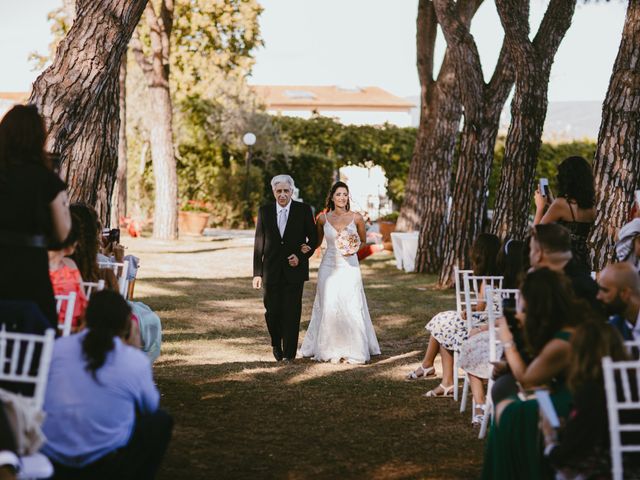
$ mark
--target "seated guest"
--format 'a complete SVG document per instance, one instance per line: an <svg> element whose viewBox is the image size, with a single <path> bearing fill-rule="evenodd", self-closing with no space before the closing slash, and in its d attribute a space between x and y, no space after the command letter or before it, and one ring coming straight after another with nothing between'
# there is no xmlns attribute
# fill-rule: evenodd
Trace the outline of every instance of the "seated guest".
<svg viewBox="0 0 640 480"><path fill-rule="evenodd" d="M626 262L608 265L600 274L598 281L599 286L598 299L603 303L608 314L611 315L610 322L620 333L625 340L640 339L640 283L640 279L632 265Z"/></svg>
<svg viewBox="0 0 640 480"><path fill-rule="evenodd" d="M452 310L438 313L429 321L425 327L430 333L428 345L421 365L407 375L407 379L427 378L435 376L434 362L436 355L440 352L443 371L441 384L434 389L426 392L425 397L453 397L453 352L459 350L460 346L468 337L467 320L456 311ZM497 275L496 259L500 246L500 242L497 236L484 233L479 235L472 246L470 254L473 271L475 275ZM474 314L474 326L486 319L486 315ZM480 301L476 307L476 311L483 311L486 305ZM476 390L481 391L482 385ZM484 403L483 399L478 403ZM481 299L483 294L481 289Z"/></svg>
<svg viewBox="0 0 640 480"><path fill-rule="evenodd" d="M560 431L556 432L543 416L542 425L545 441L545 455L554 469L563 475L564 479L591 478L607 478L610 472L609 431L605 389L602 366L602 359L608 355L614 361L626 360L627 356L619 334L611 326L597 322L586 322L577 328L571 342L573 352L568 371L567 384L573 395L571 411Z"/></svg>
<svg viewBox="0 0 640 480"><path fill-rule="evenodd" d="M588 302L592 309L598 312L602 311L601 303L597 300L598 284L590 277L590 272L572 262L571 241L570 232L565 228L557 224L539 224L532 228L530 239L528 243L529 247L528 257L532 270L547 268L553 271L564 274L569 280L575 296ZM494 378L495 382L492 391L492 397L495 403L517 393L517 385L508 368L497 366L494 370ZM523 342L518 336L518 332L514 332L515 344L522 358L528 363L528 354L524 348Z"/></svg>
<svg viewBox="0 0 640 480"><path fill-rule="evenodd" d="M524 390L548 384L552 391L552 400L560 416L567 414L571 397L564 381L571 357L570 339L576 325L582 321L582 306L576 301L566 278L561 274L545 268L528 273L521 287L520 309L517 318L523 331L527 350L533 359L528 365L515 347L512 333L504 318L498 320L498 333L503 345L507 362L515 379ZM539 479L548 477L549 473L542 463L542 446L539 441L538 428L538 409L536 400L522 400L515 395L495 404L496 420L491 429L485 454L482 477L486 479Z"/></svg>
<svg viewBox="0 0 640 480"><path fill-rule="evenodd" d="M536 211L533 225L556 223L565 227L570 231L571 245L571 250L575 262L587 271L591 271L589 252L587 243L590 231L595 219L595 196L594 179L591 167L584 158L577 156L571 156L562 161L558 168L558 198L553 199L549 196L543 196L544 192L536 191L535 196Z"/></svg>
<svg viewBox="0 0 640 480"><path fill-rule="evenodd" d="M619 239L615 246L616 253L616 257L619 262L627 262L631 264L638 273L640 273L640 218L634 218L620 229L618 236Z"/></svg>
<svg viewBox="0 0 640 480"><path fill-rule="evenodd" d="M78 242L74 251L71 257L77 265L83 280L91 282L96 282L101 279L105 280L105 288L110 290L119 291L119 287L117 279L112 270L108 269L100 269L98 264L99 244L99 240L102 234L97 214L93 208L81 203L73 203L70 208L73 223L77 225L78 237Z"/></svg>
<svg viewBox="0 0 640 480"><path fill-rule="evenodd" d="M88 302L81 284L82 278L75 262L68 256L73 254L77 243L77 232L74 226L66 240L55 247L55 250L49 250L49 270L51 281L55 295L67 295L72 292L76 292L76 297L72 322L72 331L76 331L80 328L82 318ZM66 313L67 303L64 301L58 314L58 322L63 324Z"/></svg>
<svg viewBox="0 0 640 480"><path fill-rule="evenodd" d="M136 338L131 332L131 311L126 301L117 293L106 290L92 294L86 313L87 329L75 335L58 339L55 344L50 369L44 408L46 418L42 430L48 440L42 450L54 463L55 478L110 479L124 478L153 479L171 437L172 419L158 407L159 395L153 381L150 362L139 349L126 344Z"/></svg>
<svg viewBox="0 0 640 480"><path fill-rule="evenodd" d="M572 260L571 237L569 230L558 224L540 224L533 227L529 243L529 258L531 267L533 270L545 267L555 271L564 273L570 280L576 296L587 301L594 309L599 310L600 306L596 298L598 291L598 285L591 277L590 272Z"/></svg>
<svg viewBox="0 0 640 480"><path fill-rule="evenodd" d="M493 368L489 361L489 337L488 326L486 323L472 329L469 333L469 338L460 345L459 366L467 373L476 407L472 420L472 425L479 425L483 422L485 397L483 380L491 377ZM515 240L509 240L504 243L497 257L498 268L503 277L503 288L508 289L518 288L519 279L523 273L523 260L524 242ZM502 348L497 345L497 359L502 355Z"/></svg>

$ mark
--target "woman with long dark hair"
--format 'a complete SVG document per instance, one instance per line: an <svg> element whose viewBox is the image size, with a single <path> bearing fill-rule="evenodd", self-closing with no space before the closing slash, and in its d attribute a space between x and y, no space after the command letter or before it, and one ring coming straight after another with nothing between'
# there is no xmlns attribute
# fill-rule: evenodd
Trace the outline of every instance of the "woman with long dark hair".
<svg viewBox="0 0 640 480"><path fill-rule="evenodd" d="M0 123L0 245L5 251L2 262L2 274L0 278L0 299L30 301L37 305L52 327L57 326L57 318L54 295L49 275L47 248L51 242L62 242L68 235L71 225L65 183L53 172L45 150L46 132L43 120L34 105L18 105L9 110Z"/></svg>
<svg viewBox="0 0 640 480"><path fill-rule="evenodd" d="M55 478L84 478L88 479L123 478L149 479L154 478L171 436L172 422L170 416L158 409L159 394L153 382L151 366L148 359L138 348L131 326L131 309L122 296L115 292L105 290L92 294L86 313L87 328L83 332L59 339L54 346L44 407L46 418L42 428L47 440L42 451L54 462Z"/></svg>
<svg viewBox="0 0 640 480"><path fill-rule="evenodd" d="M365 224L362 216L350 210L349 187L343 182L337 182L332 186L327 199L327 210L319 216L317 221L318 247L326 237L327 247L318 270L317 290L310 323L301 348L302 355L320 361L364 363L370 360L370 356L380 354L380 349L368 310L357 254L359 244L365 242Z"/></svg>
<svg viewBox="0 0 640 480"><path fill-rule="evenodd" d="M534 224L558 223L568 228L571 233L572 253L576 263L591 271L591 267L589 250L587 242L591 228L595 220L595 191L593 173L590 165L583 157L573 156L565 159L558 167L558 196L555 200L543 194L537 189L535 195L536 213L534 219Z"/></svg>
<svg viewBox="0 0 640 480"><path fill-rule="evenodd" d="M522 329L527 352L533 360L527 363L516 346L512 332L504 317L497 322L498 331L508 364L514 377L525 391L535 387L548 386L556 410L561 417L568 414L572 395L566 385L566 379L572 356L571 339L577 325L586 321L595 321L594 315L586 303L576 300L569 280L563 275L546 268L541 268L528 274L520 288L521 296L517 319ZM516 394L497 403L495 407L496 419L490 433L486 450L482 479L511 479L516 478L529 479L552 478L548 467L542 460L542 451L538 429L538 405L535 399L523 401Z"/></svg>

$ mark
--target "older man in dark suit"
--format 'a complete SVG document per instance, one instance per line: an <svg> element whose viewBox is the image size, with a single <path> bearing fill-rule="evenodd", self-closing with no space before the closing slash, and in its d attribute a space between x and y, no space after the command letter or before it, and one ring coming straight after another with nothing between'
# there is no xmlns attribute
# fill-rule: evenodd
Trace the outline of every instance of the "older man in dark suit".
<svg viewBox="0 0 640 480"><path fill-rule="evenodd" d="M278 361L283 360L292 361L296 355L299 331L303 286L309 278L308 260L316 249L318 237L312 211L309 205L292 200L294 181L289 175L277 175L270 181L276 202L262 206L259 210L256 227L253 264L254 268L253 288L258 289L263 288L264 295L265 317L272 344L274 357ZM310 250L303 253L302 245L311 246Z"/></svg>

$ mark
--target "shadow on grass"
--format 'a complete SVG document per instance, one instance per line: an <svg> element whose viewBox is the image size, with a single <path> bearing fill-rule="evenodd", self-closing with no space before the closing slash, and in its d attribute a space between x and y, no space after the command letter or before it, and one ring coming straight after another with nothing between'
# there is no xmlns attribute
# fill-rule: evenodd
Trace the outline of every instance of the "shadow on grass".
<svg viewBox="0 0 640 480"><path fill-rule="evenodd" d="M401 479L410 478L473 478L478 476L483 448L466 415L459 415L459 405L449 399L426 399L420 395L438 384L438 380L404 382L404 373L420 359L427 339L424 326L432 315L455 306L453 293L431 288L435 277L398 272L391 258L374 256L363 262L362 269L369 307L383 354L364 366L319 364L305 359L286 366L272 361L264 319L261 293L251 289L249 276L202 280L187 277L145 278L139 299L155 309L163 320L163 355L154 367L164 406L176 417L174 437L159 478L232 479L280 478L285 479L329 478ZM305 285L300 341L308 324L315 291L315 280Z"/></svg>

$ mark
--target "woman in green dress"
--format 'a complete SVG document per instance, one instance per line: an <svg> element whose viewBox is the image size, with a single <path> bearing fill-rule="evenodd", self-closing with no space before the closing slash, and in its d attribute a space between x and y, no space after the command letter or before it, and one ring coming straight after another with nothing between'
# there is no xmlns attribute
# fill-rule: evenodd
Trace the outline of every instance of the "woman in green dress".
<svg viewBox="0 0 640 480"><path fill-rule="evenodd" d="M567 416L572 396L564 383L571 356L570 339L576 325L582 321L586 307L576 300L567 279L562 274L543 268L528 274L521 287L521 299L516 318L524 333L525 347L533 360L527 365L514 342L512 333L505 319L500 319L497 324L499 336L503 344L506 361L513 375L525 392L535 387L548 387L551 391L551 397L559 416ZM538 426L539 413L536 400L513 396L502 401L495 406L496 418L490 432L486 448L482 475L482 479L536 479L553 478L553 473L543 460L543 442Z"/></svg>

